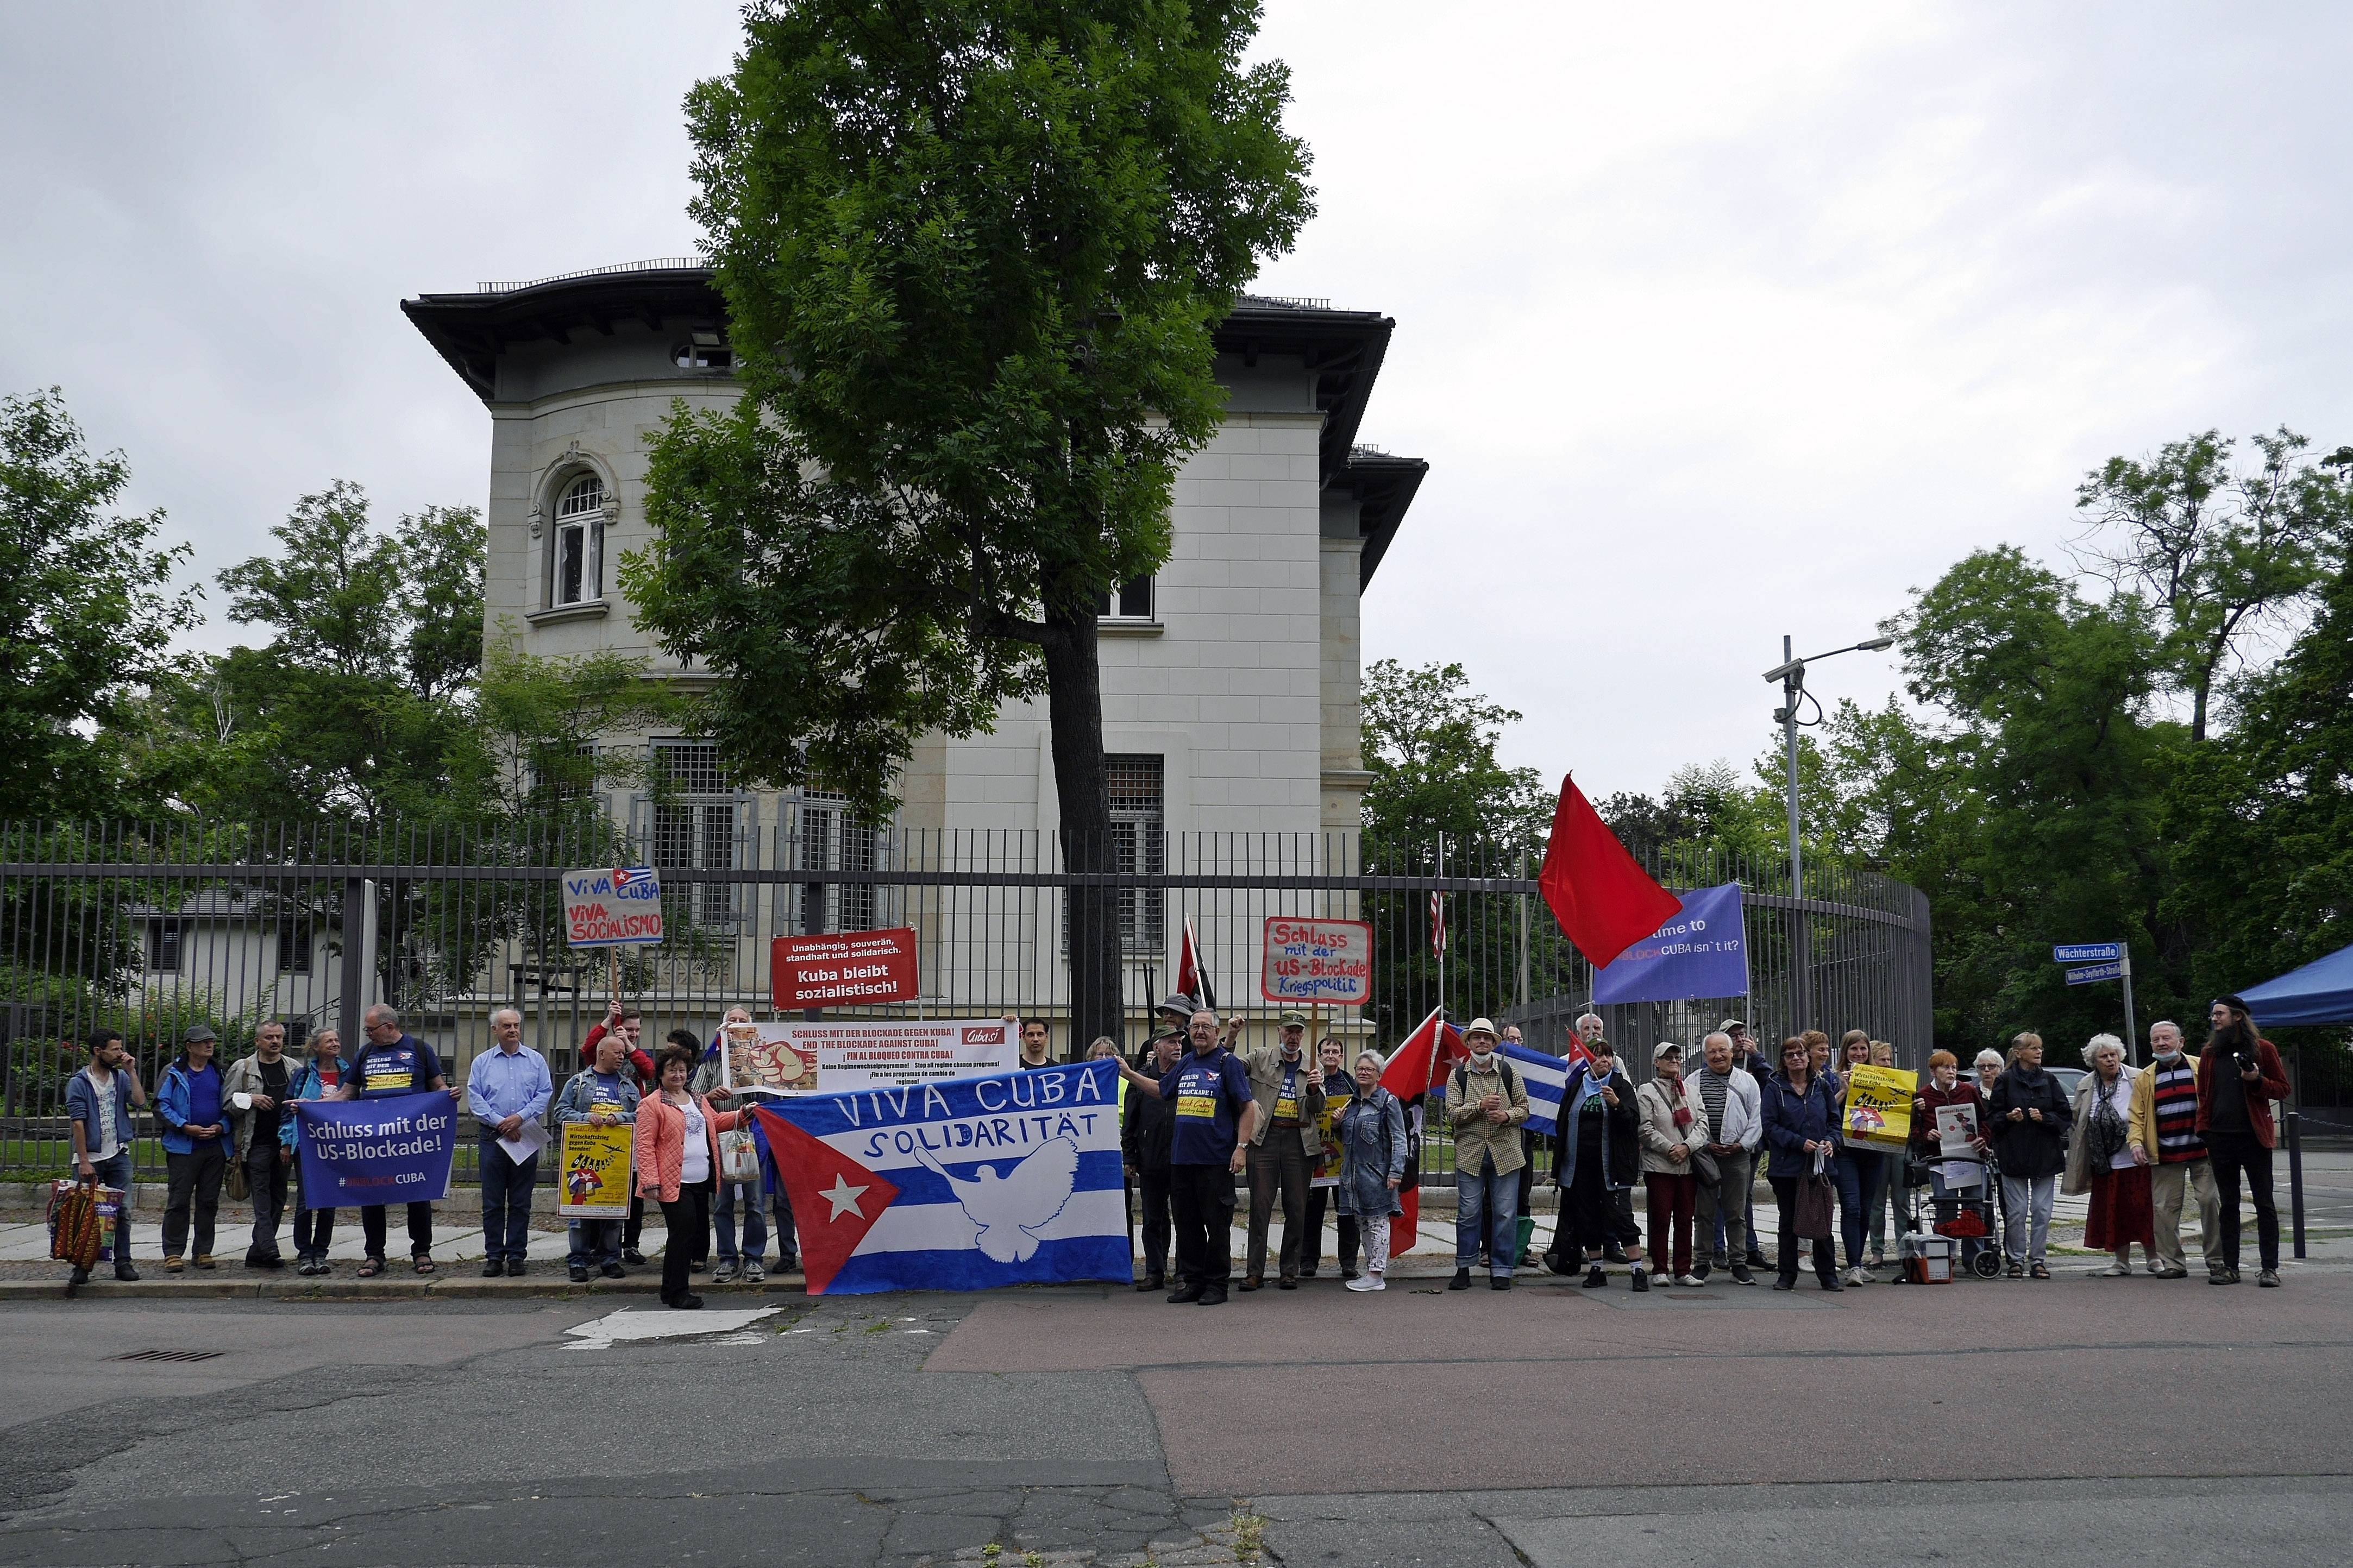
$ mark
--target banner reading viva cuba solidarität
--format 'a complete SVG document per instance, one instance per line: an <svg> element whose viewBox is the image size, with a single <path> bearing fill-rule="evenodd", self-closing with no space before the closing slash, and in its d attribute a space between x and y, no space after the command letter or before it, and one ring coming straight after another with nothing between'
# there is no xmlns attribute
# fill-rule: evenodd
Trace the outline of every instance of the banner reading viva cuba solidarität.
<svg viewBox="0 0 2353 1568"><path fill-rule="evenodd" d="M325 1208L427 1201L446 1196L453 1157L457 1107L446 1092L431 1092L343 1101L307 1100L297 1102L303 1206Z"/></svg>

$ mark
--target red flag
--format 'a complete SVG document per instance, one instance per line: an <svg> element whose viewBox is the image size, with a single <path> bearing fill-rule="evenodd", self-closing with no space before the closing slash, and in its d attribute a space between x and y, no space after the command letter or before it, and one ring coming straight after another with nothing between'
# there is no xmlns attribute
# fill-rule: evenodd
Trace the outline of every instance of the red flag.
<svg viewBox="0 0 2353 1568"><path fill-rule="evenodd" d="M1418 1239L1419 1205L1418 1186L1405 1186L1398 1194L1402 1213L1392 1219L1388 1252L1391 1261L1405 1254Z"/></svg>
<svg viewBox="0 0 2353 1568"><path fill-rule="evenodd" d="M1214 1009L1217 1005L1214 988L1202 960L1192 920L1188 914L1184 921L1176 977L1176 990L1192 998L1198 1008Z"/></svg>
<svg viewBox="0 0 2353 1568"><path fill-rule="evenodd" d="M1563 785L1539 879L1540 890L1565 933L1596 968L1605 967L1630 946L1651 934L1683 908L1682 901L1655 882L1623 847L1568 776Z"/></svg>
<svg viewBox="0 0 2353 1568"><path fill-rule="evenodd" d="M1379 1083L1402 1102L1409 1102L1438 1087L1441 1093L1443 1083L1454 1062L1469 1056L1459 1031L1434 1010L1396 1049Z"/></svg>
<svg viewBox="0 0 2353 1568"><path fill-rule="evenodd" d="M776 1113L761 1107L758 1114L780 1180L791 1200L797 1224L807 1292L821 1295L900 1191L893 1184Z"/></svg>
<svg viewBox="0 0 2353 1568"><path fill-rule="evenodd" d="M1563 1059L1572 1068L1580 1063L1590 1064L1592 1058L1581 1037L1572 1036L1568 1048Z"/></svg>

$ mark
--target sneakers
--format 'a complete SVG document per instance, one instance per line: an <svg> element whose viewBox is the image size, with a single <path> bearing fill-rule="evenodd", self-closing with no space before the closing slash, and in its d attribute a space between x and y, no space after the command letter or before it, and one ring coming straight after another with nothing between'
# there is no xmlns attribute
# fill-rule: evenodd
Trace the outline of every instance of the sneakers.
<svg viewBox="0 0 2353 1568"><path fill-rule="evenodd" d="M738 1260L732 1258L723 1258L712 1271L712 1281L714 1285L729 1283L736 1279L741 1269Z"/></svg>
<svg viewBox="0 0 2353 1568"><path fill-rule="evenodd" d="M588 1269L583 1266L574 1266L569 1268L569 1280L575 1283L585 1283L589 1281L590 1276Z"/></svg>
<svg viewBox="0 0 2353 1568"><path fill-rule="evenodd" d="M1738 1285L1754 1287L1756 1279L1750 1268L1744 1264L1736 1264L1730 1268L1731 1277Z"/></svg>
<svg viewBox="0 0 2353 1568"><path fill-rule="evenodd" d="M1606 1271L1599 1264L1594 1264L1582 1283L1582 1289L1599 1289L1607 1287L1608 1279Z"/></svg>
<svg viewBox="0 0 2353 1568"><path fill-rule="evenodd" d="M1345 1281L1345 1289L1356 1292L1376 1292L1385 1290L1386 1287L1384 1279L1378 1275L1352 1277Z"/></svg>
<svg viewBox="0 0 2353 1568"><path fill-rule="evenodd" d="M1492 1276L1490 1280L1491 1289L1500 1291L1509 1291L1514 1284L1510 1276Z"/></svg>
<svg viewBox="0 0 2353 1568"><path fill-rule="evenodd" d="M1875 1282L1872 1276L1860 1265L1850 1268L1840 1279L1842 1285L1857 1287Z"/></svg>
<svg viewBox="0 0 2353 1568"><path fill-rule="evenodd" d="M1638 1266L1631 1272L1631 1288L1633 1291L1640 1293L1648 1291L1650 1288L1650 1278L1647 1270Z"/></svg>
<svg viewBox="0 0 2353 1568"><path fill-rule="evenodd" d="M646 1267L649 1259L638 1248L633 1247L623 1249L620 1261L630 1267Z"/></svg>
<svg viewBox="0 0 2353 1568"><path fill-rule="evenodd" d="M742 1278L746 1283L762 1283L765 1278L765 1271L762 1264L756 1260L745 1262L743 1268Z"/></svg>
<svg viewBox="0 0 2353 1568"><path fill-rule="evenodd" d="M1676 1286L1694 1288L1704 1288L1706 1280L1694 1273L1676 1277L1673 1281Z"/></svg>
<svg viewBox="0 0 2353 1568"><path fill-rule="evenodd" d="M182 1258L175 1256L168 1256L164 1260L165 1267L167 1273L176 1274L183 1271L184 1264Z"/></svg>
<svg viewBox="0 0 2353 1568"><path fill-rule="evenodd" d="M1470 1270L1466 1266L1457 1269L1447 1289L1452 1291L1467 1290L1471 1285L1471 1277Z"/></svg>
<svg viewBox="0 0 2353 1568"><path fill-rule="evenodd" d="M2106 1268L2090 1271L2090 1278L2130 1278L2133 1272L2127 1264L2118 1262L2112 1264Z"/></svg>
<svg viewBox="0 0 2353 1568"><path fill-rule="evenodd" d="M1717 1265L1704 1261L1695 1264L1690 1276L1703 1285Z"/></svg>
<svg viewBox="0 0 2353 1568"><path fill-rule="evenodd" d="M193 1266L196 1268L208 1271L216 1268L217 1265L213 1256L208 1253L197 1253L193 1259Z"/></svg>

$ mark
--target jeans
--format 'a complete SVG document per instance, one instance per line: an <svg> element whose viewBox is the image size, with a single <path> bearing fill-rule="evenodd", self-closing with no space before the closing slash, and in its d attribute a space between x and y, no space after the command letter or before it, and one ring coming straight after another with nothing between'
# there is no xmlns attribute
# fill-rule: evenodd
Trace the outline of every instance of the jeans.
<svg viewBox="0 0 2353 1568"><path fill-rule="evenodd" d="M699 1184L681 1185L677 1199L661 1201L660 1205L668 1233L663 1251L661 1300L671 1305L689 1294L690 1266L695 1261L693 1237L709 1232L709 1204L713 1184L707 1178Z"/></svg>
<svg viewBox="0 0 2353 1568"><path fill-rule="evenodd" d="M1476 1173L1457 1170L1457 1269L1466 1269L1476 1264L1482 1243L1489 1252L1491 1276L1500 1279L1511 1279L1516 1260L1518 1172L1496 1173L1492 1151L1481 1151L1481 1167Z"/></svg>
<svg viewBox="0 0 2353 1568"><path fill-rule="evenodd" d="M1236 1199L1232 1173L1225 1164L1184 1164L1170 1166L1174 1238L1177 1273L1184 1285L1223 1293L1230 1283L1230 1225Z"/></svg>
<svg viewBox="0 0 2353 1568"><path fill-rule="evenodd" d="M1297 1279L1311 1168L1296 1129L1270 1128L1265 1143L1248 1150L1250 1204L1245 1272L1250 1281L1263 1279L1269 1224L1279 1190L1283 1211L1284 1229L1278 1259L1281 1279Z"/></svg>
<svg viewBox="0 0 2353 1568"><path fill-rule="evenodd" d="M2000 1177L2004 1250L2011 1263L2025 1261L2038 1264L2045 1262L2047 1239L2055 1199L2057 1175L2022 1177L2005 1174Z"/></svg>
<svg viewBox="0 0 2353 1568"><path fill-rule="evenodd" d="M1301 1260L1303 1271L1319 1269L1322 1262L1323 1224L1327 1209L1336 1208L1336 1186L1319 1186L1310 1189ZM1336 1218L1337 1237L1336 1261L1344 1272L1356 1268L1360 1239L1358 1216L1342 1212Z"/></svg>
<svg viewBox="0 0 2353 1568"><path fill-rule="evenodd" d="M1644 1173L1650 1225L1648 1261L1651 1273L1678 1278L1690 1275L1693 1268L1693 1221L1699 1185L1695 1174L1650 1172Z"/></svg>
<svg viewBox="0 0 2353 1568"><path fill-rule="evenodd" d="M480 1139L478 1158L482 1211L482 1226L487 1259L501 1261L522 1261L527 1257L532 1205L538 1157L537 1152L519 1165L510 1160L494 1134Z"/></svg>
<svg viewBox="0 0 2353 1568"><path fill-rule="evenodd" d="M1141 1215L1139 1223L1142 1252L1147 1280L1166 1280L1172 1237L1170 1171L1165 1166L1155 1170L1148 1167L1138 1168L1136 1183Z"/></svg>
<svg viewBox="0 0 2353 1568"><path fill-rule="evenodd" d="M1695 1226L1694 1250L1703 1237L1711 1240L1710 1262L1742 1263L1756 1246L1746 1213L1753 1205L1752 1155L1745 1149L1734 1153L1715 1155L1721 1177L1716 1186L1699 1185L1694 1206Z"/></svg>
<svg viewBox="0 0 2353 1568"><path fill-rule="evenodd" d="M2221 1262L2221 1205L2211 1158L2203 1156L2190 1161L2159 1164L2151 1168L2152 1203L2157 1254L2162 1265L2186 1268L2186 1259L2180 1241L2180 1221L2186 1197L2194 1192L2199 1209L2203 1258L2210 1268Z"/></svg>
<svg viewBox="0 0 2353 1568"><path fill-rule="evenodd" d="M1797 1228L1797 1177L1769 1176L1768 1180L1776 1197L1779 1218L1778 1248L1778 1278L1784 1282L1794 1285L1799 1272L1799 1256ZM1818 1279L1826 1286L1835 1281L1837 1275L1834 1242L1827 1236L1805 1238L1813 1242L1812 1258Z"/></svg>
<svg viewBox="0 0 2353 1568"><path fill-rule="evenodd" d="M789 1196L776 1171L772 1158L763 1156L765 1197L771 1207L778 1249L779 1271L788 1271L798 1261L798 1248L795 1217ZM759 1255L750 1248L747 1226L744 1257L747 1261L759 1261Z"/></svg>
<svg viewBox="0 0 2353 1568"><path fill-rule="evenodd" d="M167 1153L168 1189L163 1229L164 1252L167 1258L181 1258L186 1251L193 1208L195 1255L208 1258L214 1247L218 1192L226 1168L226 1157L220 1141L199 1143L189 1154Z"/></svg>
<svg viewBox="0 0 2353 1568"><path fill-rule="evenodd" d="M1831 1162L1828 1171L1836 1187L1840 1232L1844 1238L1848 1268L1862 1267L1864 1227L1862 1203L1862 1162L1876 1158L1852 1150L1841 1150Z"/></svg>
<svg viewBox="0 0 2353 1568"><path fill-rule="evenodd" d="M254 1218L247 1261L264 1264L280 1259L278 1231L287 1206L288 1188L295 1156L272 1139L249 1148L245 1160Z"/></svg>
<svg viewBox="0 0 2353 1568"><path fill-rule="evenodd" d="M572 1268L590 1268L619 1262L623 1221L617 1219L575 1219L568 1221L568 1266Z"/></svg>
<svg viewBox="0 0 2353 1568"><path fill-rule="evenodd" d="M717 1235L717 1254L722 1263L738 1263L736 1215L739 1202L743 1203L742 1258L756 1261L764 1258L767 1235L765 1205L758 1183L720 1183L712 1198L712 1214Z"/></svg>
<svg viewBox="0 0 2353 1568"><path fill-rule="evenodd" d="M2276 1272L2279 1263L2279 1223L2273 1193L2272 1150L2262 1145L2253 1133L2213 1129L2205 1136L2221 1209L2221 1247L2223 1265L2235 1271L2240 1266L2242 1224L2240 1197L2242 1173L2256 1213L2261 1268Z"/></svg>
<svg viewBox="0 0 2353 1568"><path fill-rule="evenodd" d="M133 1175L132 1152L127 1143L110 1158L92 1162L93 1176L100 1186L119 1191L121 1194L112 1243L112 1260L119 1265L130 1262L132 1247L131 1226Z"/></svg>
<svg viewBox="0 0 2353 1568"><path fill-rule="evenodd" d="M407 1230L412 1258L429 1257L432 1243L433 1210L429 1201L406 1204ZM363 1227L364 1252L369 1258L381 1262L385 1259L387 1230L386 1205L361 1205L359 1211Z"/></svg>

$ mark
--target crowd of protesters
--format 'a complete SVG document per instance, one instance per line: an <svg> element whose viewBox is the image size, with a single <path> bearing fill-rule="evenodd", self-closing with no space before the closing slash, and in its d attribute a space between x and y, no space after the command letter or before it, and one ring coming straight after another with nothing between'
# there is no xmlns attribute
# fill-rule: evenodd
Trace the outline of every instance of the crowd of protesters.
<svg viewBox="0 0 2353 1568"><path fill-rule="evenodd" d="M1873 1283L1906 1224L1905 1191L1924 1176L1929 1223L1948 1225L1978 1192L1999 1192L1997 1227L1962 1241L1964 1265L1996 1246L2007 1278L2043 1281L2056 1194L2087 1195L2084 1247L2112 1258L2101 1275L2127 1277L2136 1246L2151 1276L2188 1277L2179 1234L2185 1201L2196 1200L2210 1283L2240 1283L2242 1187L2253 1198L2262 1286L2279 1285L2272 1104L2290 1092L2279 1056L2235 995L2215 1001L2199 1052L2169 1019L2150 1028L2150 1064L2136 1068L2116 1036L2096 1035L2081 1050L2085 1072L2070 1093L2030 1031L1962 1066L1950 1051L1933 1051L1915 1093L1909 1149L1875 1148L1846 1137L1844 1113L1857 1068L1893 1066L1893 1048L1860 1031L1791 1035L1769 1056L1737 1018L1705 1035L1689 1064L1679 1043L1655 1045L1640 1083L1590 1013L1572 1025L1567 1077L1550 1143L1559 1210L1544 1265L1601 1289L1620 1265L1635 1289L1704 1287L1713 1273L1791 1290L1809 1268L1824 1291ZM261 1025L251 1053L222 1068L210 1028L190 1028L153 1095L169 1172L161 1249L166 1273L211 1269L224 1177L253 1207L247 1268L283 1268L280 1231L290 1224L297 1272L325 1275L337 1211L301 1203L296 1104L445 1090L477 1124L486 1277L526 1274L538 1156L512 1153L526 1124L634 1124L638 1150L628 1218L569 1222L565 1266L574 1283L649 1265L639 1247L644 1202L663 1211L662 1300L699 1307L689 1280L718 1260L712 1282L762 1281L772 1220L780 1273L797 1268L794 1215L762 1137L757 1181L743 1160L723 1167L721 1137L753 1119L728 1108L720 1042L676 1029L657 1056L639 1047L640 1016L617 1002L581 1044L582 1067L558 1089L513 1007L491 1015L492 1044L453 1087L437 1053L381 1004L364 1012L364 1045L347 1059L336 1030L320 1029L290 1058L282 1024ZM1250 1199L1240 1291L1268 1285L1271 1227L1281 1206L1272 1284L1289 1291L1321 1270L1325 1215L1336 1217L1338 1270L1350 1291L1386 1289L1393 1223L1416 1176L1423 1114L1442 1115L1455 1150L1457 1291L1481 1268L1504 1291L1533 1251L1525 1226L1535 1166L1526 1079L1502 1048L1519 1030L1473 1019L1438 1094L1403 1103L1380 1083L1388 1058L1329 1034L1309 1046L1305 1016L1283 1014L1271 1044L1237 1051L1240 1025L1178 995L1161 1004L1162 1026L1132 1065L1103 1037L1087 1054L1121 1060L1123 1162L1141 1217L1142 1290L1167 1289L1170 1303L1219 1304L1234 1287L1230 1234L1245 1172ZM115 1278L132 1281L132 1112L151 1103L119 1032L100 1029L66 1094L76 1177L124 1194L111 1237ZM432 1274L433 1205L406 1205L410 1268ZM386 1208L362 1205L363 1279L386 1268ZM1938 1137L1938 1111L1965 1106L1978 1130L1966 1162ZM1022 1068L1050 1066L1048 1023L1019 1019ZM1775 1196L1778 1250L1768 1258L1756 1226L1758 1176ZM1650 1226L1643 1257L1630 1198L1640 1189ZM1331 1171L1320 1127L1328 1123L1340 1159Z"/></svg>

